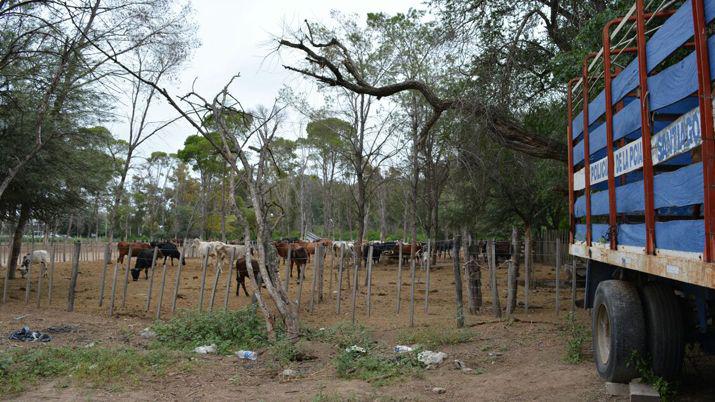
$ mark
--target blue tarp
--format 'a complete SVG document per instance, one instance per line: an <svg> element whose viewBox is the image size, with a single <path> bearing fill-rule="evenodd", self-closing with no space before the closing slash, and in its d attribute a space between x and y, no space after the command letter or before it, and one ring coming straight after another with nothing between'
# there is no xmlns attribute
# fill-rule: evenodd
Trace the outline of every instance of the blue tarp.
<svg viewBox="0 0 715 402"><path fill-rule="evenodd" d="M696 163L671 172L658 174L654 178L654 205L656 209L668 207L683 207L703 203L704 197L702 163ZM644 211L644 189L642 180L616 187L616 209L618 213L638 213ZM608 215L609 211L607 190L591 193L591 206L592 216ZM574 205L574 213L577 218L586 216L585 194L577 199Z"/></svg>
<svg viewBox="0 0 715 402"><path fill-rule="evenodd" d="M677 220L665 222L656 222L656 247L660 249L703 253L705 239L704 226L704 220ZM645 224L620 224L618 228L618 244L630 246L645 247ZM608 224L592 224L592 240L596 243L607 242ZM577 224L575 234L576 240L585 241L586 229L586 224Z"/></svg>
<svg viewBox="0 0 715 402"><path fill-rule="evenodd" d="M691 1L686 1L673 16L669 18L652 36L646 45L648 70L649 73L658 65L693 36L693 31ZM639 85L638 72L638 58L636 57L613 81L612 89L613 105ZM602 91L589 105L589 125L605 113L605 98ZM573 139L583 132L583 114L581 113L572 121ZM715 0L705 0L705 11L706 21L710 22L715 16ZM711 62L711 68L715 67Z"/></svg>

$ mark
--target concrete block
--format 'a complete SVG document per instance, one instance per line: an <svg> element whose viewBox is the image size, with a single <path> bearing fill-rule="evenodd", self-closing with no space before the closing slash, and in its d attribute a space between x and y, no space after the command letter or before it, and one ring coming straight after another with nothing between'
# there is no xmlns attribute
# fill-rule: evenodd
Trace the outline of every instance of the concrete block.
<svg viewBox="0 0 715 402"><path fill-rule="evenodd" d="M629 396L630 392L629 385L621 383L605 382L606 391L607 395L612 396Z"/></svg>
<svg viewBox="0 0 715 402"><path fill-rule="evenodd" d="M651 386L647 384L642 383L638 380L634 380L629 384L630 398L630 402L657 402L661 400L658 392Z"/></svg>

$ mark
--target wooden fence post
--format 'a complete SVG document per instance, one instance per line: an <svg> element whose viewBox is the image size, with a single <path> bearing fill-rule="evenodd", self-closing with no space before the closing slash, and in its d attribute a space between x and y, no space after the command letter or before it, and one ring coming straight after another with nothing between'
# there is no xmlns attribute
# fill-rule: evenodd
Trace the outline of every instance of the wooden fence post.
<svg viewBox="0 0 715 402"><path fill-rule="evenodd" d="M329 295L332 295L333 290L332 289L333 284L334 266L335 263L334 258L335 251L333 246L331 244L330 248L326 248L327 252L329 252L330 259L330 263L329 284Z"/></svg>
<svg viewBox="0 0 715 402"><path fill-rule="evenodd" d="M368 253L367 270L367 295L366 299L367 309L367 314L369 318L371 314L371 281L372 275L373 255L374 251L373 249L373 245L370 245Z"/></svg>
<svg viewBox="0 0 715 402"><path fill-rule="evenodd" d="M31 280L32 272L34 271L33 267L34 241L34 232L33 235L33 241L31 242L30 253L30 262L28 266L28 270L27 274L25 294L25 300L24 302L26 306L29 302L29 298L31 287Z"/></svg>
<svg viewBox="0 0 715 402"><path fill-rule="evenodd" d="M131 243L128 249L127 262L127 264L126 269L124 274L123 293L122 306L121 304L122 309L124 309L126 305L127 292L129 280L129 272L131 268L132 248Z"/></svg>
<svg viewBox="0 0 715 402"><path fill-rule="evenodd" d="M511 251L511 257L508 266L508 276L507 283L508 287L507 292L507 300L506 313L509 317L514 313L517 303L518 275L519 253L518 232L515 226L512 228Z"/></svg>
<svg viewBox="0 0 715 402"><path fill-rule="evenodd" d="M524 292L525 290L524 301L524 309L527 314L529 311L529 297L531 281L531 239L527 236L525 239L525 285Z"/></svg>
<svg viewBox="0 0 715 402"><path fill-rule="evenodd" d="M357 294L358 269L359 261L356 250L353 255L353 273L352 296L352 313L351 311L352 319L352 324L355 325L356 306Z"/></svg>
<svg viewBox="0 0 715 402"><path fill-rule="evenodd" d="M325 256L326 248L321 244L319 244L316 251L318 255L318 265L317 276L318 274L317 285L318 294L317 301L318 303L322 303L324 299L324 268Z"/></svg>
<svg viewBox="0 0 715 402"><path fill-rule="evenodd" d="M56 253L56 244L53 244L51 253L50 262L50 266L48 282L48 306L51 306L52 300L53 285L55 265Z"/></svg>
<svg viewBox="0 0 715 402"><path fill-rule="evenodd" d="M456 314L457 326L459 328L463 328L465 323L463 304L462 282L460 262L460 246L461 238L459 235L453 242L453 267L455 283Z"/></svg>
<svg viewBox="0 0 715 402"><path fill-rule="evenodd" d="M215 300L216 289L218 285L220 274L223 268L222 261L220 263L217 258L217 260L215 277L214 279L211 294L209 306L209 311L213 311L213 308Z"/></svg>
<svg viewBox="0 0 715 402"><path fill-rule="evenodd" d="M428 239L427 248L426 276L424 306L424 312L427 314L429 310L429 303L430 281L430 270L432 258L431 251L431 244L432 244L430 239Z"/></svg>
<svg viewBox="0 0 715 402"><path fill-rule="evenodd" d="M75 293L78 275L79 263L81 248L81 242L76 240L75 245L75 249L73 257L73 262L70 282L68 294L68 302L67 311L70 312L74 311Z"/></svg>
<svg viewBox="0 0 715 402"><path fill-rule="evenodd" d="M315 252L313 264L314 265L312 282L311 291L311 298L309 306L309 310L312 314L314 311L314 305L316 297L317 287L317 283L319 274L318 269L319 271L320 247L318 247Z"/></svg>
<svg viewBox="0 0 715 402"><path fill-rule="evenodd" d="M556 275L555 284L556 288L555 293L555 313L558 318L560 311L560 284L561 262L561 250L560 237L556 236L555 252L556 256L555 277Z"/></svg>
<svg viewBox="0 0 715 402"><path fill-rule="evenodd" d="M109 313L110 317L113 316L115 304L116 288L118 274L119 266L119 262L117 261L114 266L112 283L110 301L110 308Z"/></svg>
<svg viewBox="0 0 715 402"><path fill-rule="evenodd" d="M338 275L338 286L336 298L336 314L340 315L341 301L342 282L343 276L344 260L344 245L345 244L341 243L340 248L339 272Z"/></svg>
<svg viewBox="0 0 715 402"><path fill-rule="evenodd" d="M166 277L167 269L165 261L162 266L162 279L160 287L160 291L158 297L157 303L156 320L159 320L161 317L161 311L165 286ZM181 263L178 264L181 265Z"/></svg>
<svg viewBox="0 0 715 402"><path fill-rule="evenodd" d="M198 310L202 312L203 306L204 295L205 287L207 270L209 254L208 250L207 250L202 263L202 268L201 285L199 297L199 303Z"/></svg>
<svg viewBox="0 0 715 402"><path fill-rule="evenodd" d="M399 247L398 256L399 259L398 264L397 278L396 307L396 313L399 314L401 307L401 294L402 276L403 254L402 245L402 241L398 241L398 249Z"/></svg>
<svg viewBox="0 0 715 402"><path fill-rule="evenodd" d="M490 271L490 283L492 298L492 311L496 318L501 318L502 314L501 310L499 297L498 293L497 278L497 268L495 250L495 245L494 240L489 240L487 254Z"/></svg>
<svg viewBox="0 0 715 402"><path fill-rule="evenodd" d="M180 281L182 266L184 265L186 256L186 248L187 240L185 239L182 245L182 251L180 255L178 268L176 273L175 280L175 285L172 300L172 315L176 309L176 303L178 295L178 291L180 286Z"/></svg>
<svg viewBox="0 0 715 402"><path fill-rule="evenodd" d="M411 256L410 260L411 278L410 296L409 315L409 323L410 327L414 327L414 320L415 290L416 268L415 263L415 259Z"/></svg>
<svg viewBox="0 0 715 402"><path fill-rule="evenodd" d="M287 253L287 258L285 261L285 275L284 290L287 295L289 291L289 285L291 273L291 260L292 248L289 243L289 245Z"/></svg>
<svg viewBox="0 0 715 402"><path fill-rule="evenodd" d="M151 269L151 274L148 286L147 299L145 309L148 313L150 306L153 289L153 285L154 277L156 266L156 260L158 252L158 247L154 247L154 250L152 258Z"/></svg>
<svg viewBox="0 0 715 402"><path fill-rule="evenodd" d="M236 249L232 246L229 262L229 269L226 286L224 304L224 312L228 310L228 303L230 295L230 292L232 277L233 268L235 263L235 253Z"/></svg>
<svg viewBox="0 0 715 402"><path fill-rule="evenodd" d="M111 259L111 252L110 243L107 243L105 249L103 266L101 276L100 282L99 301L99 307L102 307L104 295L106 275L108 267L109 262Z"/></svg>

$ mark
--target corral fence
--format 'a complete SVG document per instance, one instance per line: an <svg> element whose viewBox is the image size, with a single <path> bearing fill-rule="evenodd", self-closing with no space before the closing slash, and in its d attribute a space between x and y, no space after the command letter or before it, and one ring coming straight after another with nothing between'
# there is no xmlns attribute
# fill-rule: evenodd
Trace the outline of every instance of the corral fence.
<svg viewBox="0 0 715 402"><path fill-rule="evenodd" d="M148 272L146 281L130 282L129 275L134 259L127 256L122 264L117 261L117 245L95 240L75 241L63 239L56 241L23 243L21 256L33 250L46 249L51 256L46 276L33 266L26 278L8 279L9 269L2 270L3 303L34 303L37 307L66 308L69 312L77 309L114 315L118 313L159 319L180 309L235 308L236 298L230 298L235 276L233 254L227 268L219 269L219 262L209 263L208 255L197 260L201 268L190 272L184 271L181 264L171 267L156 258ZM534 280L534 262L554 267L556 294L556 314L560 311L562 288L566 305L575 306L579 279L575 274L575 260L568 254L563 232L543 232L536 234L528 245L523 238L518 239L518 253L501 260L495 256L496 241L492 240L479 241L462 237L453 241L450 254L441 253L436 262L454 268L455 303L463 323L464 311L474 314L484 311L482 305L481 271L485 271L494 315L501 316L502 310L497 287L497 272L505 268L520 281L507 279L509 286L521 282L524 294L516 289L508 289L506 314L515 313L509 307L517 297L529 313L529 296L535 287L544 286L543 281ZM369 318L372 308L373 246L369 246L364 266L358 270L355 251L342 246L338 248L317 246L315 256L302 272L302 276L309 275L308 281L292 284L286 268L281 278L286 289L290 286L301 313L313 313L319 303L334 302L337 316L348 304L353 322L356 320L357 296L365 294L364 307ZM398 317L407 311L410 325L414 325L418 301L422 303L425 314L429 312L431 258L405 259L400 246L395 280L396 288L395 313ZM10 254L10 244L0 244L0 262L5 267ZM186 240L180 252L189 259L200 257ZM522 275L511 272L510 263L516 259L521 262ZM468 309L462 307L462 290L466 286ZM428 242L427 250L432 253L436 243ZM283 266L290 266L290 252ZM402 307L403 299L409 304L407 309ZM128 298L128 287L134 296ZM402 288L405 278L409 283ZM418 295L417 282L421 288ZM359 287L367 292L358 292Z"/></svg>

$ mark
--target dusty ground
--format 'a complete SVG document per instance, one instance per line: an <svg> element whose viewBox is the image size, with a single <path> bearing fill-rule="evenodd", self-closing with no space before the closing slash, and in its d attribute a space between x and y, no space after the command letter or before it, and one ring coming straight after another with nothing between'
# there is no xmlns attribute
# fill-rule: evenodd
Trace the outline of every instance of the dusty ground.
<svg viewBox="0 0 715 402"><path fill-rule="evenodd" d="M554 288L538 287L530 296L532 312L525 314L522 306L514 321L498 321L489 314L487 276L485 271L482 275L485 307L480 315L467 315L466 322L473 338L470 342L439 348L448 354L446 363L418 378L406 378L390 385L378 387L362 381L337 379L331 361L336 352L329 344L311 344L316 360L295 364L301 377L289 380L280 378L281 368L260 359L256 362L239 361L233 356L201 356L199 365L189 373L169 370L164 377L149 378L138 387L89 388L61 379L37 384L21 395L12 395L17 400L57 399L62 400L287 400L345 399L448 400L607 400L603 384L596 374L588 356L583 364L573 365L564 363L565 343L554 310ZM58 264L55 273L52 305L48 307L45 279L40 308L35 307L36 293L33 285L29 305L24 304L25 282L18 279L9 283L9 302L0 308L0 332L5 334L24 325L40 330L51 326L73 325L74 331L55 335L52 344L82 346L92 342L108 345L124 344L141 348L147 345L137 334L153 320L161 282L161 269L156 271L151 309L145 312L148 283L144 278L128 284L126 307L121 308L123 269L118 271L115 316L109 317L108 311L113 266L107 270L104 307L97 306L102 263L81 263L74 314L66 312L67 292L70 274L69 264ZM382 263L374 268L371 315L367 316L365 287L360 286L356 309L357 321L373 329L378 340L389 346L394 345L399 334L409 330L409 272L403 272L402 312L396 315L396 265ZM453 274L450 261L444 261L432 270L429 312L424 311L424 274L418 275L415 297L415 323L418 328L455 328L455 318ZM309 311L310 289L312 278L310 269L303 289L301 318L306 325L317 329L351 319L351 300L346 279L343 284L341 314L337 314L329 283L330 268L326 268L324 303L316 303L314 313ZM201 268L198 260L190 260L182 272L177 308L198 308ZM686 397L697 400L713 394L702 385L715 371L700 364L689 376ZM176 267L168 268L161 316L170 317ZM228 307L232 309L248 304L251 300L242 294L235 297L235 282L233 278ZM223 308L226 280L226 271L218 281L215 308ZM211 267L207 273L204 307L208 308L215 271ZM37 344L19 344L0 338L0 349L44 347ZM553 269L537 265L537 279L553 279ZM467 374L453 368L453 359L463 360L473 371ZM562 289L562 319L569 307L570 291ZM578 319L585 323L590 322L586 312L578 310ZM432 387L443 387L447 392L438 395L432 392ZM501 287L500 295L504 306L506 290ZM294 278L290 285L294 295L297 287ZM504 272L500 272L499 284L504 284Z"/></svg>

